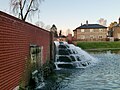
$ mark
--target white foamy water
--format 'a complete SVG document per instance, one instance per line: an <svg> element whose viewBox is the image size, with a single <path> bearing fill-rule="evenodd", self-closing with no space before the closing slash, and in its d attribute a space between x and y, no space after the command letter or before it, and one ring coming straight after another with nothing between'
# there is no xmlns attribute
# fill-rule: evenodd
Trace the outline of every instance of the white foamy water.
<svg viewBox="0 0 120 90"><path fill-rule="evenodd" d="M72 44L68 44L67 42L59 42L55 41L56 50L56 54L55 65L57 70L61 69L62 68L86 68L86 67L94 65L97 61L97 59L90 55L85 51L78 47Z"/></svg>

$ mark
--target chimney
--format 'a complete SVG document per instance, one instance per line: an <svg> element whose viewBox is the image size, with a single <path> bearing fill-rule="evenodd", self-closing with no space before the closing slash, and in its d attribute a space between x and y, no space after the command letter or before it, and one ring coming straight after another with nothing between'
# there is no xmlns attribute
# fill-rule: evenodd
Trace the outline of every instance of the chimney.
<svg viewBox="0 0 120 90"><path fill-rule="evenodd" d="M82 27L82 22L81 25Z"/></svg>
<svg viewBox="0 0 120 90"><path fill-rule="evenodd" d="M87 19L86 24L88 27L88 21Z"/></svg>

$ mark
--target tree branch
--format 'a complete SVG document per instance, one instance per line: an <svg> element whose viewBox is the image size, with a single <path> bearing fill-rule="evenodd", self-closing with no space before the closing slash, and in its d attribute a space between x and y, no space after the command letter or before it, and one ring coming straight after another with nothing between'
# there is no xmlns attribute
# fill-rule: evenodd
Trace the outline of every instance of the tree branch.
<svg viewBox="0 0 120 90"><path fill-rule="evenodd" d="M21 19L23 20L23 11L22 4L22 0L19 0L20 10Z"/></svg>
<svg viewBox="0 0 120 90"><path fill-rule="evenodd" d="M37 8L35 9L30 9L29 12L32 11L37 11L39 9Z"/></svg>
<svg viewBox="0 0 120 90"><path fill-rule="evenodd" d="M26 1L27 0L24 0L22 9L24 9Z"/></svg>
<svg viewBox="0 0 120 90"><path fill-rule="evenodd" d="M28 14L30 10L30 8L33 2L33 0L31 0L30 4L25 15L23 19L25 21Z"/></svg>

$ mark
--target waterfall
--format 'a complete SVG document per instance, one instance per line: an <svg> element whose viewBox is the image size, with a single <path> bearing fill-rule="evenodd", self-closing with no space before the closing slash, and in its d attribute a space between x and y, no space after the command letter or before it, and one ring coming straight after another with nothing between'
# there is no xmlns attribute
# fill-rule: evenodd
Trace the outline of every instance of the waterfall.
<svg viewBox="0 0 120 90"><path fill-rule="evenodd" d="M57 71L58 69L67 68L85 68L89 66L94 65L97 61L97 59L93 57L85 51L78 47L72 44L68 44L67 42L62 42L54 41L56 48L55 63L54 61Z"/></svg>

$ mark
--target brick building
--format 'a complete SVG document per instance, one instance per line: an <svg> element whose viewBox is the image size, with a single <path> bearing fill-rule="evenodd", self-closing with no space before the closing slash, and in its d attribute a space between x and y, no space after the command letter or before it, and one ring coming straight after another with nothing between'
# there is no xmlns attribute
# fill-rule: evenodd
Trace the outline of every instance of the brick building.
<svg viewBox="0 0 120 90"><path fill-rule="evenodd" d="M115 38L113 39L119 39L120 41L120 17L119 19L119 23L114 26L113 25L112 32L113 30L113 35L111 35Z"/></svg>
<svg viewBox="0 0 120 90"><path fill-rule="evenodd" d="M28 79L29 74L28 74L32 67L36 68L37 67L41 64L42 65L46 63L46 62L50 60L50 32L38 27L20 20L14 17L0 11L0 90L12 90L16 87L22 85L25 87L28 83L29 77ZM39 58L40 60L40 61L38 60ZM32 69L33 71L35 70L33 69ZM32 65L34 64L35 66Z"/></svg>
<svg viewBox="0 0 120 90"><path fill-rule="evenodd" d="M86 21L86 24L82 25L74 30L73 29L74 35L74 39L81 41L105 41L107 36L107 27L97 24L88 24L88 21Z"/></svg>

